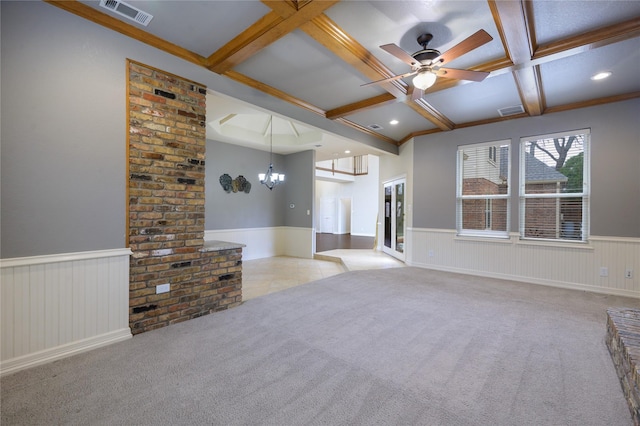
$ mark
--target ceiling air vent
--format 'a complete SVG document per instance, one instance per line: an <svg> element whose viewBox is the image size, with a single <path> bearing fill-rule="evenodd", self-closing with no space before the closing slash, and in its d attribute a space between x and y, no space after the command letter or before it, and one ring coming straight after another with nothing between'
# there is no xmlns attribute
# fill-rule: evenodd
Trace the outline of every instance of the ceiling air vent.
<svg viewBox="0 0 640 426"><path fill-rule="evenodd" d="M508 116L519 114L525 112L523 107L522 105L519 105L515 106L511 106L498 109L499 114L503 117Z"/></svg>
<svg viewBox="0 0 640 426"><path fill-rule="evenodd" d="M133 21L134 21L146 27L152 19L153 16L134 7L124 2L117 0L100 0L100 6Z"/></svg>
<svg viewBox="0 0 640 426"><path fill-rule="evenodd" d="M382 130L383 128L383 127L377 124L372 124L366 127L370 128L368 129L377 130Z"/></svg>

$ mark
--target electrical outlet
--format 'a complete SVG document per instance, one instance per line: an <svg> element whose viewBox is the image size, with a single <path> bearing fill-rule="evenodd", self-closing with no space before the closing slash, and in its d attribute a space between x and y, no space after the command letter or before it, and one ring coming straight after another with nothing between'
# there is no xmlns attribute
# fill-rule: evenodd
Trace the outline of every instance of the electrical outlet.
<svg viewBox="0 0 640 426"><path fill-rule="evenodd" d="M633 270L631 269L626 269L625 272L625 278L630 279L632 279L633 275Z"/></svg>
<svg viewBox="0 0 640 426"><path fill-rule="evenodd" d="M600 267L600 276L603 277L608 277L608 267Z"/></svg>
<svg viewBox="0 0 640 426"><path fill-rule="evenodd" d="M428 257L434 257L434 252L433 250L429 250L428 253Z"/></svg>
<svg viewBox="0 0 640 426"><path fill-rule="evenodd" d="M156 294L158 294L165 293L170 291L170 285L168 282L167 284L163 284L159 285L156 286Z"/></svg>

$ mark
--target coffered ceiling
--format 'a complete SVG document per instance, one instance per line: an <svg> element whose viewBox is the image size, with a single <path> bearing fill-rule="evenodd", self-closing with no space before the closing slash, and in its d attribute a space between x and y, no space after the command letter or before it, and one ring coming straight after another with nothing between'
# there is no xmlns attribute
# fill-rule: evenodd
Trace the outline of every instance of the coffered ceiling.
<svg viewBox="0 0 640 426"><path fill-rule="evenodd" d="M533 116L640 97L640 1L550 0L534 1L461 0L385 1L288 0L280 1L128 1L124 3L153 16L146 26L103 8L98 1L48 1L49 3L279 99L397 147L415 136L515 118ZM489 76L479 83L441 77L417 100L412 99L413 85L410 77L383 84L361 85L411 71L410 66L379 47L392 42L410 54L422 49L416 40L421 33L433 34L429 47L444 53L482 28L493 40L450 61L446 67L489 72ZM259 110L227 96L211 93L208 117L210 137L224 141L243 141L252 146L250 132L265 134L265 124L273 112ZM318 159L327 159L352 146L365 152L372 147L336 137L280 116L274 123L274 134L289 135L274 138L274 151L286 153L304 149L316 149ZM594 81L590 78L603 70L612 73L608 79ZM247 114L261 114L260 120L247 119ZM264 137L257 147L265 150ZM505 107L514 115L503 116Z"/></svg>

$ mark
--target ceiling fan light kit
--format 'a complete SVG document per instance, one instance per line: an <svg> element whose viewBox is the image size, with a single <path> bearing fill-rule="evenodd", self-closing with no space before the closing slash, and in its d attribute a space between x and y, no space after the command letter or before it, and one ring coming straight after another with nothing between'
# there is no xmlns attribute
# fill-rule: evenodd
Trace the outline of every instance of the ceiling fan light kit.
<svg viewBox="0 0 640 426"><path fill-rule="evenodd" d="M434 84L436 80L436 74L429 70L425 70L418 73L412 80L415 87L422 90L426 90Z"/></svg>
<svg viewBox="0 0 640 426"><path fill-rule="evenodd" d="M423 91L434 85L438 75L447 78L480 82L487 77L490 73L468 70L463 70L442 68L443 65L470 51L487 43L493 39L485 30L480 30L443 53L437 50L427 48L428 43L432 40L433 35L428 33L420 35L417 39L418 44L423 47L420 51L410 54L393 43L379 46L384 50L411 66L412 70L407 73L393 76L380 80L361 85L379 84L411 76L415 76L412 81L415 88L412 95L413 100L422 97Z"/></svg>

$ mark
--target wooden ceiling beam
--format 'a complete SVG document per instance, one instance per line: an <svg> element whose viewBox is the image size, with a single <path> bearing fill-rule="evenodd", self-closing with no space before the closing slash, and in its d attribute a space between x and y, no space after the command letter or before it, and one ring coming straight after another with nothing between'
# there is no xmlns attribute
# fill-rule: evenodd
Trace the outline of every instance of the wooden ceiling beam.
<svg viewBox="0 0 640 426"><path fill-rule="evenodd" d="M640 91L639 91L618 95L611 96L584 101L552 107L548 108L544 113L552 113L571 110L587 107L606 104L608 103L619 102L636 98L640 98Z"/></svg>
<svg viewBox="0 0 640 426"><path fill-rule="evenodd" d="M339 118L335 120L335 121L340 123L344 125L355 129L363 133L368 134L382 140L395 146L399 146L399 143L393 139L380 134L375 132L370 129L353 122L344 118Z"/></svg>
<svg viewBox="0 0 640 426"><path fill-rule="evenodd" d="M326 118L333 120L340 118L370 109L380 107L389 104L398 102L398 99L390 93L385 93L374 97L343 106L327 111Z"/></svg>
<svg viewBox="0 0 640 426"><path fill-rule="evenodd" d="M261 50L314 18L339 1L340 0L327 0L306 2L298 9L298 4L287 1L263 1L268 6L273 9L254 24L207 58L206 63L207 68L219 74L223 74L252 56Z"/></svg>
<svg viewBox="0 0 640 426"><path fill-rule="evenodd" d="M348 34L327 16L323 14L300 26L300 29L326 48L336 56L361 73L373 81L388 78L396 75L359 43ZM407 94L407 87L404 82L398 80L383 84L379 85L398 98L403 99Z"/></svg>
<svg viewBox="0 0 640 426"><path fill-rule="evenodd" d="M454 123L432 106L423 98L412 101L407 102L407 105L413 109L419 114L438 127L439 129L448 131L449 130L453 130L455 127Z"/></svg>
<svg viewBox="0 0 640 426"><path fill-rule="evenodd" d="M636 18L625 22L598 29L575 36L546 44L535 49L532 62L537 65L570 56L590 50L633 38L640 37L640 19Z"/></svg>
<svg viewBox="0 0 640 426"><path fill-rule="evenodd" d="M232 70L225 72L225 76L233 80L248 86L279 99L290 103L319 115L325 116L325 111L311 104L273 87L259 81L253 79L245 75Z"/></svg>
<svg viewBox="0 0 640 426"><path fill-rule="evenodd" d="M513 74L523 106L530 116L542 115L545 105L540 77L539 68L532 66L519 67L519 65L530 63L535 48L534 31L530 6L526 8L522 1L489 0L489 5L505 49L505 51L515 67Z"/></svg>

